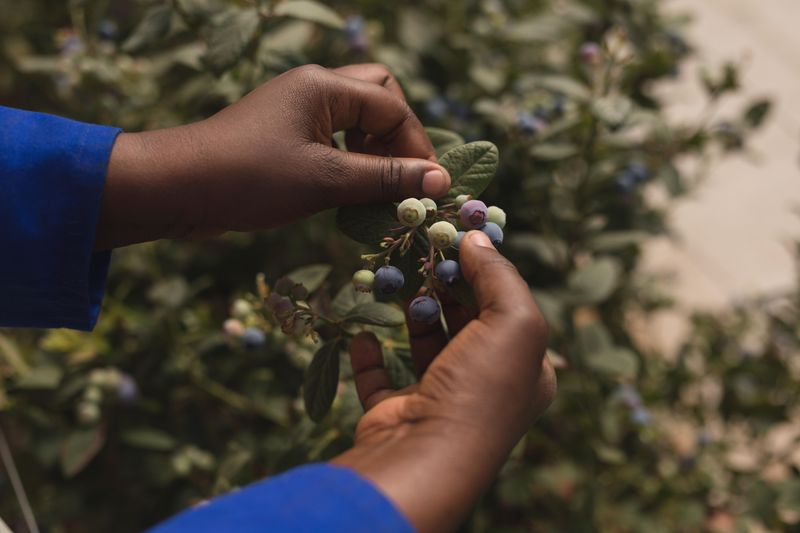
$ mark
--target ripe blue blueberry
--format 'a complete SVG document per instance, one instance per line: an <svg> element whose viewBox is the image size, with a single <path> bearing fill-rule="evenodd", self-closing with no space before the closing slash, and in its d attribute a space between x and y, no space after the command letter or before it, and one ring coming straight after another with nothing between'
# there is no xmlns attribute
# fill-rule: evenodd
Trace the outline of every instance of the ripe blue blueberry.
<svg viewBox="0 0 800 533"><path fill-rule="evenodd" d="M444 249L450 246L454 243L458 233L454 225L446 221L440 221L431 225L428 231L428 236L431 243L436 249Z"/></svg>
<svg viewBox="0 0 800 533"><path fill-rule="evenodd" d="M460 267L457 261L451 260L445 260L436 265L435 272L436 278L446 285L451 286L455 284L461 277Z"/></svg>
<svg viewBox="0 0 800 533"><path fill-rule="evenodd" d="M244 332L242 336L242 341L246 349L255 349L260 347L265 343L266 339L264 332L257 328L253 327L248 327Z"/></svg>
<svg viewBox="0 0 800 533"><path fill-rule="evenodd" d="M506 226L506 213L501 208L494 206L489 206L487 213L487 221L492 222L496 224L502 229Z"/></svg>
<svg viewBox="0 0 800 533"><path fill-rule="evenodd" d="M120 381L117 387L117 398L124 404L129 404L134 402L138 396L138 385L133 377L126 373L121 373Z"/></svg>
<svg viewBox="0 0 800 533"><path fill-rule="evenodd" d="M488 215L488 208L481 200L469 200L463 204L459 212L459 215L462 226L466 229L480 229L485 225Z"/></svg>
<svg viewBox="0 0 800 533"><path fill-rule="evenodd" d="M534 135L546 128L547 124L543 119L527 111L520 111L517 116L517 126L522 133L526 135Z"/></svg>
<svg viewBox="0 0 800 533"><path fill-rule="evenodd" d="M456 237L456 238L452 246L457 250L459 249L461 241L466 234L466 232L464 231L458 231Z"/></svg>
<svg viewBox="0 0 800 533"><path fill-rule="evenodd" d="M371 292L374 285L375 275L371 270L358 270L353 276L352 280L355 291L367 293Z"/></svg>
<svg viewBox="0 0 800 533"><path fill-rule="evenodd" d="M404 283L404 276L402 272L399 268L389 265L377 269L374 279L376 289L383 294L393 294L403 287Z"/></svg>
<svg viewBox="0 0 800 533"><path fill-rule="evenodd" d="M652 416L646 408L642 407L637 407L632 410L630 414L630 418L633 423L641 426L645 426L649 425L652 421Z"/></svg>
<svg viewBox="0 0 800 533"><path fill-rule="evenodd" d="M427 213L424 204L419 200L415 198L408 198L399 204L397 208L397 217L400 222L406 226L411 227L416 227L421 225L426 218Z"/></svg>
<svg viewBox="0 0 800 533"><path fill-rule="evenodd" d="M440 306L436 300L427 296L419 296L412 301L409 307L409 316L416 322L428 324L433 324L439 319L440 313Z"/></svg>
<svg viewBox="0 0 800 533"><path fill-rule="evenodd" d="M492 243L495 247L500 246L503 242L504 234L503 236L503 231L495 222L489 222L485 225L481 229L489 238Z"/></svg>

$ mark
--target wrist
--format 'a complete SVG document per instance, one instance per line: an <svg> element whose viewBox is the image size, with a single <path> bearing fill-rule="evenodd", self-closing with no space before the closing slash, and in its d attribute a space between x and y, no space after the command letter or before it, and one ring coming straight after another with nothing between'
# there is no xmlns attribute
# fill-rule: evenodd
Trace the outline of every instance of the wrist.
<svg viewBox="0 0 800 533"><path fill-rule="evenodd" d="M177 238L191 236L204 229L202 199L205 186L199 171L202 167L197 160L197 149L192 149L192 132L190 126L142 133L124 133L119 135L112 150L103 195L101 212L95 244L95 249L105 249L164 238Z"/></svg>

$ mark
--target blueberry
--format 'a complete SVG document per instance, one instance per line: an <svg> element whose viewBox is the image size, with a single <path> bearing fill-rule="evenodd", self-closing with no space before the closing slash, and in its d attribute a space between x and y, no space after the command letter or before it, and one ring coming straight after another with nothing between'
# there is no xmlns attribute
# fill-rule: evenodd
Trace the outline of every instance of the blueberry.
<svg viewBox="0 0 800 533"><path fill-rule="evenodd" d="M465 203L471 199L470 195L463 194L457 196L454 201L454 204L457 209L460 209Z"/></svg>
<svg viewBox="0 0 800 533"><path fill-rule="evenodd" d="M434 98L433 98L426 103L426 109L428 113L432 118L436 119L440 119L444 117L447 113L449 109L449 103L444 97L439 96Z"/></svg>
<svg viewBox="0 0 800 533"><path fill-rule="evenodd" d="M454 225L446 221L440 221L431 225L428 231L428 236L431 243L436 249L444 249L450 246L454 243L458 233Z"/></svg>
<svg viewBox="0 0 800 533"><path fill-rule="evenodd" d="M602 60L603 53L600 45L594 42L585 42L580 49L580 54L581 60L585 65L596 66L600 64Z"/></svg>
<svg viewBox="0 0 800 533"><path fill-rule="evenodd" d="M629 409L634 409L642 406L642 399L634 387L628 384L622 384L617 389L616 394Z"/></svg>
<svg viewBox="0 0 800 533"><path fill-rule="evenodd" d="M467 229L480 229L485 225L488 215L488 208L481 200L469 200L463 204L459 212L459 215L462 226Z"/></svg>
<svg viewBox="0 0 800 533"><path fill-rule="evenodd" d="M481 229L489 238L492 243L495 247L500 246L503 242L504 234L503 236L503 231L495 222L489 222L485 225Z"/></svg>
<svg viewBox="0 0 800 533"><path fill-rule="evenodd" d="M243 319L247 318L252 312L252 305L247 301L243 299L237 299L233 304L231 309L231 313L234 318Z"/></svg>
<svg viewBox="0 0 800 533"><path fill-rule="evenodd" d="M501 208L494 206L489 206L487 212L487 221L492 222L496 224L502 229L506 226L506 213Z"/></svg>
<svg viewBox="0 0 800 533"><path fill-rule="evenodd" d="M631 163L618 174L616 178L617 185L624 191L628 193L632 192L636 187L636 186L649 180L650 176L650 172L647 166L641 163Z"/></svg>
<svg viewBox="0 0 800 533"><path fill-rule="evenodd" d="M399 268L388 265L378 269L375 273L374 280L376 289L383 294L393 294L403 287L404 283L404 276L402 272Z"/></svg>
<svg viewBox="0 0 800 533"><path fill-rule="evenodd" d="M414 299L409 306L409 315L413 321L428 324L433 324L439 319L440 313L440 308L438 302L433 298L426 296L421 296Z"/></svg>
<svg viewBox="0 0 800 533"><path fill-rule="evenodd" d="M367 293L371 292L375 281L375 274L369 270L358 270L353 276L352 280L355 291Z"/></svg>
<svg viewBox="0 0 800 533"><path fill-rule="evenodd" d="M458 231L456 237L452 246L457 250L459 249L461 241L466 234L466 232L464 231Z"/></svg>
<svg viewBox="0 0 800 533"><path fill-rule="evenodd" d="M426 207L427 216L429 217L435 214L438 208L438 207L435 201L429 198L423 198L419 201Z"/></svg>
<svg viewBox="0 0 800 533"><path fill-rule="evenodd" d="M352 15L346 18L345 25L345 33L348 39L352 40L356 39L361 36L364 29L365 24L365 20L362 16L358 15Z"/></svg>
<svg viewBox="0 0 800 533"><path fill-rule="evenodd" d="M517 118L517 125L521 132L526 135L535 135L546 127L547 123L539 117L527 111L519 111Z"/></svg>
<svg viewBox="0 0 800 533"><path fill-rule="evenodd" d="M455 260L445 260L436 265L435 272L436 278L446 285L451 286L455 284L461 277L460 266Z"/></svg>
<svg viewBox="0 0 800 533"><path fill-rule="evenodd" d="M99 37L103 40L109 41L113 41L117 38L118 34L118 26L114 21L107 19L101 21L98 27L98 33Z"/></svg>
<svg viewBox="0 0 800 533"><path fill-rule="evenodd" d="M138 385L133 377L126 373L122 373L120 381L117 387L117 398L124 404L129 404L135 401L138 396Z"/></svg>
<svg viewBox="0 0 800 533"><path fill-rule="evenodd" d="M642 407L637 407L631 411L630 419L633 423L641 426L645 426L649 425L652 421L652 416L646 408Z"/></svg>
<svg viewBox="0 0 800 533"><path fill-rule="evenodd" d="M409 227L416 227L422 224L426 218L426 207L420 200L413 198L408 198L399 204L397 208L397 217L400 222Z"/></svg>
<svg viewBox="0 0 800 533"><path fill-rule="evenodd" d="M261 347L265 343L266 339L264 332L257 328L253 327L248 327L244 332L242 336L242 341L246 349L255 349Z"/></svg>

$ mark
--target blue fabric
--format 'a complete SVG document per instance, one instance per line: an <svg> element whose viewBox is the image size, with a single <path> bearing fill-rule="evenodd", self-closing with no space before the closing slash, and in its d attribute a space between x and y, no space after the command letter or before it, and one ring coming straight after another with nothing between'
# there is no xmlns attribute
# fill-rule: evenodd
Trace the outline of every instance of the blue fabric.
<svg viewBox="0 0 800 533"><path fill-rule="evenodd" d="M248 486L238 491L197 506L150 530L149 533L203 533L220 532L243 533L318 533L323 532L340 533L414 533L412 527L390 502L371 485L349 469L325 464L315 464L294 469L283 474Z"/></svg>
<svg viewBox="0 0 800 533"><path fill-rule="evenodd" d="M94 326L100 309L111 252L92 252L109 158L119 129L86 124L48 115L0 107L0 251L0 327L65 327L88 331Z"/></svg>

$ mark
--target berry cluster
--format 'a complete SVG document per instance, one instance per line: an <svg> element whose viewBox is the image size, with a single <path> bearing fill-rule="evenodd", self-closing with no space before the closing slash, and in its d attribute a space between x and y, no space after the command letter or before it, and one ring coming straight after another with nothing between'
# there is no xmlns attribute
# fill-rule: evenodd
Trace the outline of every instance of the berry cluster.
<svg viewBox="0 0 800 533"><path fill-rule="evenodd" d="M419 258L419 272L424 278L424 294L415 298L409 306L409 316L416 322L432 324L439 320L441 308L435 289L452 287L462 278L458 261L447 258L445 254L448 249L458 250L460 242L467 230L482 230L496 247L503 243L503 229L506 223L506 213L496 206L487 207L485 203L466 195L460 195L452 202L440 206L434 201L428 198L419 199L409 198L397 205L396 215L401 226L391 231L396 235L384 237L380 244L384 250L374 254L367 254L362 257L366 264L364 269L357 271L353 276L353 286L357 291L366 292L374 291L382 295L396 294L405 285L405 276L399 268L389 264L394 253L404 255L412 249L415 239L427 241L428 254ZM382 261L383 265L372 271Z"/></svg>
<svg viewBox="0 0 800 533"><path fill-rule="evenodd" d="M119 404L130 405L138 399L138 385L132 376L113 367L108 368L96 368L89 373L87 382L80 399L76 406L75 413L79 422L84 425L90 425L95 424L100 420L103 403L114 398Z"/></svg>

